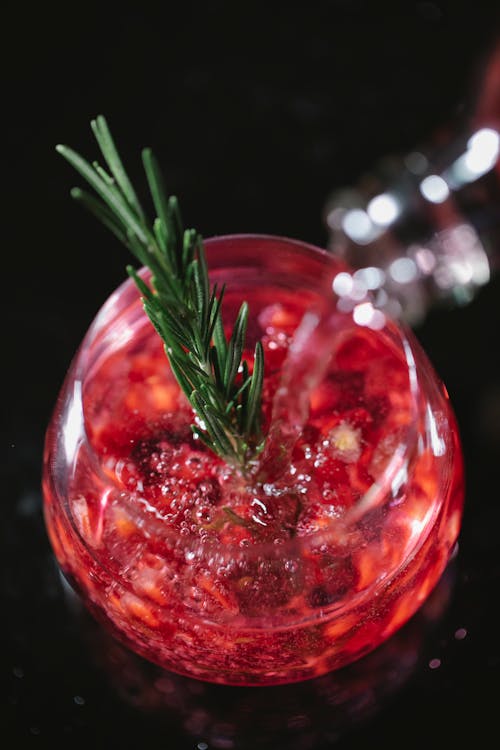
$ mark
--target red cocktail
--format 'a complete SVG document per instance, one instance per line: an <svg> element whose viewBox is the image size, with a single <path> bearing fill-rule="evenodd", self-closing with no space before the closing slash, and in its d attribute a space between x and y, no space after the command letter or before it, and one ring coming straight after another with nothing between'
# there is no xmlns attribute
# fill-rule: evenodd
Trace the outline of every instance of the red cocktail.
<svg viewBox="0 0 500 750"><path fill-rule="evenodd" d="M462 468L456 428L445 391L413 337L392 322L377 330L355 324L347 312L331 350L325 350L324 374L307 395L308 413L297 439L284 448L276 439L245 475L210 452L189 428L194 415L169 368L161 342L144 313L135 286L129 281L115 292L96 318L69 372L47 436L44 483L47 526L60 567L94 613L134 650L168 669L205 680L231 684L260 685L291 682L324 674L369 652L401 626L424 601L443 572L458 534L462 501ZM255 341L261 339L266 353L263 404L264 435L269 432L289 346L305 312L330 306L332 281L342 268L334 257L303 244L275 238L242 236L208 240L206 247L212 282L227 283L223 315L231 322L243 299L249 303L248 360L250 367ZM300 356L314 357L304 345Z"/></svg>

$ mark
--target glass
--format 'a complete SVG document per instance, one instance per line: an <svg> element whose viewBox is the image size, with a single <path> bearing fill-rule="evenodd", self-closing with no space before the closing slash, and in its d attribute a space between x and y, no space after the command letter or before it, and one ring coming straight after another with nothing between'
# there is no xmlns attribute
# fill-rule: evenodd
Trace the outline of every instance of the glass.
<svg viewBox="0 0 500 750"><path fill-rule="evenodd" d="M264 425L273 434L259 468L245 476L230 469L198 443L188 427L193 417L171 374L159 339L144 315L135 286L128 280L110 297L91 326L69 370L47 433L44 469L45 514L48 531L60 568L89 609L134 651L165 668L195 678L224 684L271 685L312 678L344 665L369 652L402 626L427 598L444 570L459 532L463 491L461 455L456 425L445 390L412 334L399 324L373 315L368 301L360 301L354 311L342 311L348 296L337 291L349 274L339 259L302 243L273 237L237 236L208 239L206 247L212 282L227 284L223 317L231 322L243 298L250 304L248 350L261 337L265 348ZM301 394L288 379L288 411L280 378L291 360L298 372L322 364L317 379L298 378ZM318 335L304 336L304 323L314 313L334 330L318 351ZM293 441L281 443L297 412L297 401L306 400L308 409Z"/></svg>

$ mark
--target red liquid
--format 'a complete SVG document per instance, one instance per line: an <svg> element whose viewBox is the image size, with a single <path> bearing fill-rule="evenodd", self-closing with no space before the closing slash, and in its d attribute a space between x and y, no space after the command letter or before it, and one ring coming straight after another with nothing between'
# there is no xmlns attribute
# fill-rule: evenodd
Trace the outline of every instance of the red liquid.
<svg viewBox="0 0 500 750"><path fill-rule="evenodd" d="M204 679L237 684L274 684L313 677L353 660L376 646L409 618L430 592L444 568L458 532L461 506L461 468L453 419L441 388L418 346L414 351L423 375L419 404L411 388L408 364L393 328L377 331L353 326L342 334L320 385L311 392L309 417L293 449L292 462L281 467L279 454L245 477L214 456L191 434L192 411L170 372L161 342L134 302L122 317L130 319L94 357L83 382L82 399L86 441L76 449L63 503L54 479L55 425L47 440L46 506L49 534L61 566L91 609L135 650L168 669ZM251 305L248 360L258 337L263 341L266 365L263 407L265 431L269 428L273 401L290 341L306 310L320 304L322 291L306 283L302 287L274 278L255 273L229 286L223 314L231 322L243 298Z"/></svg>

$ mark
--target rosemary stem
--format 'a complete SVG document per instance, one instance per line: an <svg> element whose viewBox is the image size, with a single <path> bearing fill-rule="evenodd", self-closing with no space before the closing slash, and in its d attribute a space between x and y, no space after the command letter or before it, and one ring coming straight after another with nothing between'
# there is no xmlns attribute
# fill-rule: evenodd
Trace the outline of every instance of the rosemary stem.
<svg viewBox="0 0 500 750"><path fill-rule="evenodd" d="M184 230L177 199L167 195L162 173L150 148L142 151L143 163L156 216L150 223L125 169L105 118L99 115L91 125L107 169L103 169L96 161L90 163L67 146L57 146L57 150L92 187L97 196L73 188L72 195L86 206L152 273L150 285L146 284L132 267L126 268L140 290L145 311L163 342L173 373L200 421L191 427L205 445L228 462L244 470L262 449L261 418L261 402L264 364L261 343L255 348L253 374L248 377L248 367L242 358L246 348L248 304L242 304L228 340L225 335L221 312L224 289L211 288L202 238L194 229Z"/></svg>

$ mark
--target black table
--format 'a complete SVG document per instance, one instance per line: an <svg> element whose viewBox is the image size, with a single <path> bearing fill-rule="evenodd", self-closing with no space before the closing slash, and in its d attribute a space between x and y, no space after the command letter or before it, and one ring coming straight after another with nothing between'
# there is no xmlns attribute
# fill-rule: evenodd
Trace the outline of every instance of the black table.
<svg viewBox="0 0 500 750"><path fill-rule="evenodd" d="M2 156L8 167L3 270L5 395L1 591L3 625L2 674L6 697L1 729L7 748L70 747L225 748L422 747L485 745L489 732L496 733L500 650L495 613L500 578L498 476L500 444L499 278L495 278L467 308L433 312L416 332L449 389L462 433L467 471L466 509L458 557L431 603L394 641L352 670L301 686L256 690L210 687L160 673L110 642L68 602L51 556L41 517L40 473L43 433L67 365L94 313L124 275L125 254L116 242L72 205L66 193L75 178L53 151L54 142L66 141L88 153L92 147L87 121L99 111L107 114L134 176L140 179L138 148L149 142L168 171L170 187L181 197L184 214L205 236L235 232L264 232L292 236L323 246L327 238L321 212L330 190L352 181L381 154L406 151L463 112L465 81L500 28L491 2L383 4L339 1L262 10L223 3L186 6L163 22L143 8L123 4L116 18L89 6L74 9L71 23L44 8L25 17L11 15L6 26L14 43L4 95L9 96L9 131Z"/></svg>

